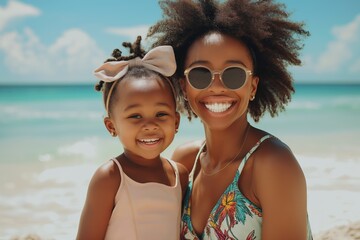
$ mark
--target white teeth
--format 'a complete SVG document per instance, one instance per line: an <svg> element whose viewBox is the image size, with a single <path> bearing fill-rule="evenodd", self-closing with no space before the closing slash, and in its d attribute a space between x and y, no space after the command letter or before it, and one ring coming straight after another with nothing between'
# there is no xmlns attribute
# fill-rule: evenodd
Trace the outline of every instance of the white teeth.
<svg viewBox="0 0 360 240"><path fill-rule="evenodd" d="M209 103L205 104L206 108L212 112L214 112L218 113L223 112L230 108L232 104L230 103Z"/></svg>
<svg viewBox="0 0 360 240"><path fill-rule="evenodd" d="M152 144L160 140L158 139L160 138L157 138L153 139L140 139L139 141L146 144Z"/></svg>

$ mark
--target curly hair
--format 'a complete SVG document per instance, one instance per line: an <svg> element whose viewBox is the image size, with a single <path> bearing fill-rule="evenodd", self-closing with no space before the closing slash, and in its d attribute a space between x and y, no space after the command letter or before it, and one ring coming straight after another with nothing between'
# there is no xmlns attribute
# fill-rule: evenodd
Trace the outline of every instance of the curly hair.
<svg viewBox="0 0 360 240"><path fill-rule="evenodd" d="M303 47L301 43L302 38L311 35L304 28L304 22L294 22L288 19L290 14L286 12L285 5L277 3L271 0L229 0L225 1L207 0L163 0L159 2L165 16L149 29L148 36L153 42L152 46L165 45L170 45L174 48L177 64L177 70L172 79L180 96L179 101L183 108L183 113L187 113L189 120L196 115L192 111L187 101L185 101L180 89L180 83L179 79L184 77L184 67L187 51L194 41L212 32L217 32L235 38L242 42L248 47L253 59L255 75L260 79L255 99L249 103L248 112L257 123L267 110L272 117L285 109L285 105L291 100L291 94L295 92L292 77L286 68L290 65L300 65L299 52Z"/></svg>
<svg viewBox="0 0 360 240"><path fill-rule="evenodd" d="M126 42L121 43L125 48L129 48L130 56L122 56L122 52L118 49L114 49L112 53L111 57L104 61L104 63L114 61L126 61L137 58L137 57L142 58L146 55L146 51L141 47L141 36L138 36L134 43ZM110 90L111 88L115 89L120 81L109 82L105 82L101 80L95 86L95 91L103 91L103 100L104 104L109 116L110 116L110 112L111 106L113 101L117 94L112 94ZM137 77L143 77L158 76L166 82L171 84L169 80L164 76L158 73L144 67L140 66L132 66L127 72L126 76ZM107 98L110 93L110 99ZM109 106L105 106L107 105L107 99ZM174 87L170 85L171 89ZM176 96L173 97L176 98Z"/></svg>

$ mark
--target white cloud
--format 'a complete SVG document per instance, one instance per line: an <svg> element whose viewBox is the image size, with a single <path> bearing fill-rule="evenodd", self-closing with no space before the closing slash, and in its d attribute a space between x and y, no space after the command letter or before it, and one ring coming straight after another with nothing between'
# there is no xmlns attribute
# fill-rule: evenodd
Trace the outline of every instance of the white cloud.
<svg viewBox="0 0 360 240"><path fill-rule="evenodd" d="M21 33L15 31L6 33L0 36L0 51L5 52L5 64L12 72L27 81L52 82L69 82L82 80L89 81L93 78L91 73L93 69L105 59L103 52L99 48L94 40L86 33L78 29L70 29L66 31L51 45L47 46L42 43L37 36L31 29L27 28Z"/></svg>
<svg viewBox="0 0 360 240"><path fill-rule="evenodd" d="M7 6L3 7L0 7L0 30L4 29L5 27L9 22L14 20L18 18L29 16L37 16L41 14L40 10L30 5L22 3L18 1L12 0L14 1L9 1Z"/></svg>
<svg viewBox="0 0 360 240"><path fill-rule="evenodd" d="M358 52L360 41L360 15L357 15L353 21L345 25L341 26L337 26L332 29L332 32L335 38L334 40L329 43L327 47L325 52L321 54L317 60L312 60L312 66L308 66L316 72L320 73L327 72L336 72L341 69L350 61L359 61L359 52Z"/></svg>
<svg viewBox="0 0 360 240"><path fill-rule="evenodd" d="M130 41L132 42L135 41L136 37L139 35L141 35L144 40L146 36L149 28L150 27L146 25L142 25L140 26L131 27L125 28L108 28L107 27L106 32L109 33L125 37Z"/></svg>

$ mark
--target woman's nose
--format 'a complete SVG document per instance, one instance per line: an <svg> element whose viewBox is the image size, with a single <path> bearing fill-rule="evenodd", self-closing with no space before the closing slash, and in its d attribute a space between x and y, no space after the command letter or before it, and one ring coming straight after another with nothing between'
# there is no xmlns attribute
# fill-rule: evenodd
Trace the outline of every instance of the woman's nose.
<svg viewBox="0 0 360 240"><path fill-rule="evenodd" d="M223 85L221 80L220 79L220 73L216 72L213 75L213 79L209 87L209 90L216 92L223 92L225 89L224 85Z"/></svg>

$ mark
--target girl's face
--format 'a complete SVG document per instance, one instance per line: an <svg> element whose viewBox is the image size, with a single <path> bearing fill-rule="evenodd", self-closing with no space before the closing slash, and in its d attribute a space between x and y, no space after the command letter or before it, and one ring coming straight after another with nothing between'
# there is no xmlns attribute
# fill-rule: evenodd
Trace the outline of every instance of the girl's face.
<svg viewBox="0 0 360 240"><path fill-rule="evenodd" d="M123 145L125 151L133 156L135 155L147 159L153 159L159 156L161 152L167 148L172 141L179 125L179 115L176 110L173 94L170 86L157 76L153 76L145 78L136 78L132 77L123 79L114 90L115 97L113 100L110 118L105 118L105 124L109 131L115 131Z"/></svg>
<svg viewBox="0 0 360 240"><path fill-rule="evenodd" d="M249 75L246 81L242 87L234 90L226 88L220 80L219 74L215 74L212 83L205 89L197 89L191 86L185 78L181 80L182 89L192 109L207 127L218 129L223 129L228 127L241 118L246 120L246 116L248 104L252 96L255 96L258 80L255 76ZM219 72L230 66L237 66L244 67L249 70L253 71L252 59L249 51L245 44L231 37L218 33L210 33L194 42L189 48L185 62L185 70L197 66L204 66L212 71Z"/></svg>

